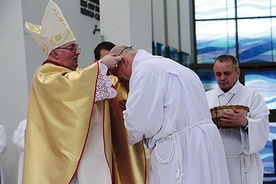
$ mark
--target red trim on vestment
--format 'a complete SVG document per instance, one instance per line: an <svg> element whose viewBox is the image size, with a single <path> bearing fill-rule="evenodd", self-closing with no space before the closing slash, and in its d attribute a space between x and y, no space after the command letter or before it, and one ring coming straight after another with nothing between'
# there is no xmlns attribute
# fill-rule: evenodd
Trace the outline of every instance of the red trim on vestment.
<svg viewBox="0 0 276 184"><path fill-rule="evenodd" d="M88 125L88 130L86 136L86 137L83 147L79 160L77 164L77 166L73 175L71 178L69 183L71 183L73 179L77 172L81 159L83 155L84 151L87 141L90 129L91 124L91 120L93 112L95 99L96 88L97 84L96 86L95 84L94 94L94 98L93 100L91 112ZM99 72L99 68L98 66L97 75L98 76ZM47 61L49 61L49 63L53 62L49 60L46 60L44 63ZM97 82L98 78L96 80L96 84L98 83ZM51 63L54 64L56 63ZM59 66L61 66L60 64Z"/></svg>

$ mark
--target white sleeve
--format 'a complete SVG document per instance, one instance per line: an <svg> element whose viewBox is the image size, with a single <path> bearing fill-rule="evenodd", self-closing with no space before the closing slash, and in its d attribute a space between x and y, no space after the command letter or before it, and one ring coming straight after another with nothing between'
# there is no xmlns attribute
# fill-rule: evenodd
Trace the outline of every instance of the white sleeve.
<svg viewBox="0 0 276 184"><path fill-rule="evenodd" d="M4 126L2 125L0 125L0 153L4 153L6 151L7 145L7 138Z"/></svg>
<svg viewBox="0 0 276 184"><path fill-rule="evenodd" d="M20 122L16 130L14 131L12 139L12 143L14 144L16 149L17 149L19 153L23 151L24 151L25 137L26 121L28 120L24 120Z"/></svg>
<svg viewBox="0 0 276 184"><path fill-rule="evenodd" d="M97 81L96 92L95 101L99 101L101 100L108 99L116 97L117 93L117 92L112 86L112 82L111 78L108 77L107 74L108 67L104 64L99 61L99 72L100 70Z"/></svg>
<svg viewBox="0 0 276 184"><path fill-rule="evenodd" d="M266 144L269 137L269 111L262 96L258 93L254 91L254 95L252 97L251 105L248 107L250 108L249 113L249 117L247 117L248 121L248 133L245 131L241 129L242 146L242 150L247 154L249 154L257 152L261 150L265 145Z"/></svg>

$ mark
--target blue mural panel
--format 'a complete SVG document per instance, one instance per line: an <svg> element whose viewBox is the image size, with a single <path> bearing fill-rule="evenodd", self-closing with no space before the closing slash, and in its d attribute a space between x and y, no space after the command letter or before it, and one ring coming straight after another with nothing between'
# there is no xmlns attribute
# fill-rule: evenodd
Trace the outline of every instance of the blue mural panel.
<svg viewBox="0 0 276 184"><path fill-rule="evenodd" d="M198 54L197 57L197 64L208 64L212 62L214 58L221 54L231 54L236 56L236 50L238 49L239 60L241 63L252 62L275 62L276 52L276 0L237 0L237 9L235 9L234 1L216 0L195 0L196 45Z"/></svg>
<svg viewBox="0 0 276 184"><path fill-rule="evenodd" d="M238 20L238 26L239 34L238 32L239 48L239 59L241 63L252 62L272 62L273 60L272 55L273 57L272 49L273 51L273 42L276 42L271 39L271 19L245 19L243 20Z"/></svg>
<svg viewBox="0 0 276 184"><path fill-rule="evenodd" d="M254 89L260 93L264 98L267 105L270 110L276 109L276 71L273 70L269 71L265 70L267 71L246 71L245 74L245 85Z"/></svg>
<svg viewBox="0 0 276 184"><path fill-rule="evenodd" d="M267 11L271 8L270 3L274 1L268 0L238 0L237 3L237 11L238 17L250 17L271 16L271 12L269 11Z"/></svg>
<svg viewBox="0 0 276 184"><path fill-rule="evenodd" d="M272 141L275 140L276 140L276 122L271 122L270 125L270 133L269 138L264 148L260 151L259 152L261 158L264 166L264 173L267 174L274 174L275 172L275 166L274 161L273 148Z"/></svg>
<svg viewBox="0 0 276 184"><path fill-rule="evenodd" d="M205 90L206 91L210 90L216 87L217 85L217 84L214 74L213 69L199 69L198 68L197 73L202 83Z"/></svg>
<svg viewBox="0 0 276 184"><path fill-rule="evenodd" d="M235 28L235 24L234 20L219 20L217 21L197 21L196 24L196 32L197 54L197 58L198 64L209 63L213 63L216 57L217 57L222 54L226 54L226 53L234 55L236 54Z"/></svg>
<svg viewBox="0 0 276 184"><path fill-rule="evenodd" d="M198 19L205 19L224 18L232 18L235 16L234 1L235 0L196 0L195 3L195 18Z"/></svg>

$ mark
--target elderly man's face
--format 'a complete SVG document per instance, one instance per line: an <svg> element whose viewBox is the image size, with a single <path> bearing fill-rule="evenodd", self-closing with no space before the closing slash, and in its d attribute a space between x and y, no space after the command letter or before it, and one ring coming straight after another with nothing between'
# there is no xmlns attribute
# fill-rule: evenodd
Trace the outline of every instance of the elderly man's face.
<svg viewBox="0 0 276 184"><path fill-rule="evenodd" d="M59 47L53 50L58 54L59 58L58 60L59 64L65 67L75 71L78 66L78 57L80 53L80 49L78 48L78 44L76 41L72 41Z"/></svg>

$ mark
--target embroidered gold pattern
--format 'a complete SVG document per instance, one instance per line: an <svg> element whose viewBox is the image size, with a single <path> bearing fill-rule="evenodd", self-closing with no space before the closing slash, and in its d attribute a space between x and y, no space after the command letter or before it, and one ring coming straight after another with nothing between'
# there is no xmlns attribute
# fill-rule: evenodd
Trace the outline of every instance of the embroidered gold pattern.
<svg viewBox="0 0 276 184"><path fill-rule="evenodd" d="M48 48L46 44L42 44L41 46L41 50L46 54L48 54Z"/></svg>
<svg viewBox="0 0 276 184"><path fill-rule="evenodd" d="M64 27L65 31L65 32L60 34L60 33L56 35L53 36L50 40L50 42L54 45L59 45L69 38L74 38L74 37L67 24L61 13L57 8L53 8L53 12L54 11L56 16L63 27Z"/></svg>
<svg viewBox="0 0 276 184"><path fill-rule="evenodd" d="M41 26L35 26L31 24L27 23L28 28L32 31L39 33L40 33L41 29Z"/></svg>

